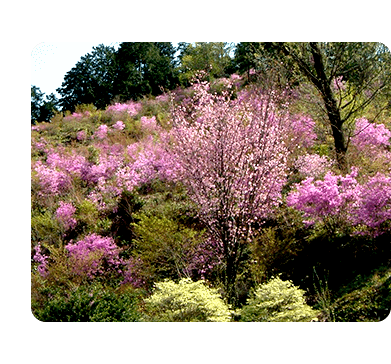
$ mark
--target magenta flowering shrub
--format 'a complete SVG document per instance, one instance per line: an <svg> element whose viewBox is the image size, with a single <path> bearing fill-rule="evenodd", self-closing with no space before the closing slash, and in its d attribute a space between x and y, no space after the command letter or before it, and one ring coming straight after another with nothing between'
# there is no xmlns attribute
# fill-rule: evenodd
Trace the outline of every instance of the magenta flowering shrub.
<svg viewBox="0 0 391 364"><path fill-rule="evenodd" d="M367 182L362 186L360 198L360 203L356 213L355 222L357 224L361 224L366 225L375 236L380 234L384 231L390 229L391 215L391 173L388 177L381 173L378 173L374 176L369 178Z"/></svg>
<svg viewBox="0 0 391 364"><path fill-rule="evenodd" d="M176 172L179 166L172 154L165 149L163 145L153 140L152 135L142 142L130 144L127 148L127 154L132 159L131 162L118 169L116 173L118 186L123 187L130 192L137 186L148 183L155 179L158 179L168 181L175 181L177 177Z"/></svg>
<svg viewBox="0 0 391 364"><path fill-rule="evenodd" d="M162 130L162 128L158 125L157 124L155 116L150 117L142 116L140 122L141 120L141 125L143 130L150 134L163 131Z"/></svg>
<svg viewBox="0 0 391 364"><path fill-rule="evenodd" d="M76 134L76 137L78 141L82 141L87 139L87 136L86 131L82 130L80 132L79 130Z"/></svg>
<svg viewBox="0 0 391 364"><path fill-rule="evenodd" d="M60 148L58 151L51 150L47 152L47 157L46 162L48 166L54 169L55 168L68 174L71 176L76 176L80 177L84 174L87 167L87 162L84 156L78 155L75 152L70 155L64 154Z"/></svg>
<svg viewBox="0 0 391 364"><path fill-rule="evenodd" d="M308 219L303 222L310 226L316 222L327 220L328 217L339 217L342 221L350 218L353 212L352 207L356 206L359 200L360 190L358 183L356 179L358 172L357 168L352 168L352 173L344 177L328 172L325 176L323 180L316 180L312 177L309 177L296 186L295 191L291 191L286 198L287 205L296 208L304 213L304 217Z"/></svg>
<svg viewBox="0 0 391 364"><path fill-rule="evenodd" d="M377 124L371 123L365 118L361 118L356 120L355 131L354 135L351 139L351 143L360 151L362 151L368 148L375 151L380 147L387 147L390 145L391 131L386 128L383 124Z"/></svg>
<svg viewBox="0 0 391 364"><path fill-rule="evenodd" d="M118 114L126 112L128 115L133 116L135 115L141 110L142 106L140 103L132 101L128 101L127 103L116 103L113 105L107 107L106 112L106 113L111 114Z"/></svg>
<svg viewBox="0 0 391 364"><path fill-rule="evenodd" d="M72 203L68 203L66 202L60 201L60 205L56 211L56 217L57 219L64 228L66 230L75 228L77 224L77 220L73 217L76 211L76 208L74 207Z"/></svg>
<svg viewBox="0 0 391 364"><path fill-rule="evenodd" d="M125 127L125 125L123 121L119 120L111 127L117 130L123 130Z"/></svg>
<svg viewBox="0 0 391 364"><path fill-rule="evenodd" d="M118 271L121 267L122 261L119 257L119 249L116 245L111 237L103 237L94 233L88 235L82 240L68 244L65 247L69 253L69 256L72 262L72 268L74 273L78 275L85 275L91 278L109 271Z"/></svg>
<svg viewBox="0 0 391 364"><path fill-rule="evenodd" d="M46 277L48 270L48 256L42 254L41 248L41 244L39 241L35 248L35 253L33 257L33 260L38 263L37 270L40 275L44 278Z"/></svg>
<svg viewBox="0 0 391 364"><path fill-rule="evenodd" d="M93 138L97 138L101 140L106 138L107 136L108 130L108 126L104 124L102 126L101 124L95 132L93 136Z"/></svg>
<svg viewBox="0 0 391 364"><path fill-rule="evenodd" d="M296 189L288 194L286 199L287 205L295 208L303 213L304 223L308 225L312 225L317 222L325 222L329 221L330 217L336 219L336 223L340 225L346 224L354 229L355 233L366 234L376 236L381 234L390 229L391 207L391 176L385 176L384 174L378 173L373 177L368 178L365 182L360 183L357 181L358 169L352 166L352 172L345 176L335 175L331 172L327 173L323 180L315 180L311 177L308 178L296 185Z"/></svg>
<svg viewBox="0 0 391 364"><path fill-rule="evenodd" d="M35 164L34 169L37 173L41 190L38 192L40 196L51 195L58 195L68 191L71 186L71 180L70 175L62 171L55 169L57 168L49 167L41 162L43 161L37 161Z"/></svg>

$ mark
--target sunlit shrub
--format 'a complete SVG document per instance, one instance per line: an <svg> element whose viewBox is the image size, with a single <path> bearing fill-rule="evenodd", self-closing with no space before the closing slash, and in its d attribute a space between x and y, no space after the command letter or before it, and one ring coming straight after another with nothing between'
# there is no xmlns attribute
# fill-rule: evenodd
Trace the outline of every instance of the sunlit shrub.
<svg viewBox="0 0 391 364"><path fill-rule="evenodd" d="M212 322L226 322L231 320L231 313L228 306L224 303L216 289L210 288L202 281L192 282L191 279L185 278L176 283L169 280L155 284L155 288L153 294L144 301L146 305L146 316L143 320L150 321L158 321L173 322L184 321L189 322L193 321Z"/></svg>
<svg viewBox="0 0 391 364"><path fill-rule="evenodd" d="M270 279L270 281L261 285L254 291L252 296L247 300L247 304L240 311L241 317L241 321L255 321L278 322L294 322L315 320L317 315L316 311L306 304L304 296L304 291L293 285L292 281L283 281L278 277Z"/></svg>

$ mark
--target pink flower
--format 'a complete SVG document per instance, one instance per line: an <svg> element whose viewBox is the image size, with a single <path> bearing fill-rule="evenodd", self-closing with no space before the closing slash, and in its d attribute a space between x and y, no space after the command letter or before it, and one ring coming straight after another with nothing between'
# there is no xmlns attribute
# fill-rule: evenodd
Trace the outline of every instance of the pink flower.
<svg viewBox="0 0 391 364"><path fill-rule="evenodd" d="M119 130L123 130L125 127L125 123L124 125L123 121L119 120L112 126L115 129Z"/></svg>
<svg viewBox="0 0 391 364"><path fill-rule="evenodd" d="M332 80L332 87L334 90L334 92L338 92L345 91L346 89L346 82L342 80L343 78L343 76L338 76Z"/></svg>
<svg viewBox="0 0 391 364"><path fill-rule="evenodd" d="M86 132L83 130L82 130L78 132L77 131L76 136L77 140L81 141L86 139Z"/></svg>
<svg viewBox="0 0 391 364"><path fill-rule="evenodd" d="M94 137L96 137L101 140L104 139L107 135L108 129L107 125L103 124L104 125L100 125L96 131L95 130Z"/></svg>

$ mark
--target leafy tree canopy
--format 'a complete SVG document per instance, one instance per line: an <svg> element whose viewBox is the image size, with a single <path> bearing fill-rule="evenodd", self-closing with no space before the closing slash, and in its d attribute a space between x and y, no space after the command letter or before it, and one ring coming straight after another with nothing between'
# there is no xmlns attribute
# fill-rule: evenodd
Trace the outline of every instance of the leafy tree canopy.
<svg viewBox="0 0 391 364"><path fill-rule="evenodd" d="M172 89L177 85L175 54L176 50L170 42L123 42L120 46L115 56L116 65L115 92L122 100L136 99L148 94L157 95L161 93L163 89Z"/></svg>
<svg viewBox="0 0 391 364"><path fill-rule="evenodd" d="M61 87L56 90L61 96L60 104L63 110L69 110L73 111L76 105L81 104L89 104L93 103L97 108L104 108L109 104L113 97L113 82L115 73L114 62L114 57L115 51L113 47L105 46L102 44L94 48L92 52L82 57L78 63L65 75L64 80Z"/></svg>

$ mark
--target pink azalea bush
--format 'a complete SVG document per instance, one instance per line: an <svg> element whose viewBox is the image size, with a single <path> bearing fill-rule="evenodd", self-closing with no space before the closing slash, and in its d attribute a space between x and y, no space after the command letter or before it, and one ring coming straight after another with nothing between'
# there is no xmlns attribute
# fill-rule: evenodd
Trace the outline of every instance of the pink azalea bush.
<svg viewBox="0 0 391 364"><path fill-rule="evenodd" d="M106 113L111 114L117 114L125 112L129 115L132 116L136 115L140 110L142 106L139 102L130 101L126 103L116 103L113 105L108 106L106 110Z"/></svg>
<svg viewBox="0 0 391 364"><path fill-rule="evenodd" d="M95 138L97 138L101 140L106 138L108 131L108 126L104 124L102 126L101 124L95 132L93 136Z"/></svg>
<svg viewBox="0 0 391 364"><path fill-rule="evenodd" d="M123 121L119 120L111 127L117 130L123 130L125 127L125 125Z"/></svg>
<svg viewBox="0 0 391 364"><path fill-rule="evenodd" d="M59 195L69 190L71 186L71 180L70 176L66 173L55 168L50 167L42 163L42 161L36 161L34 169L37 173L41 190L38 192L40 196L51 195Z"/></svg>
<svg viewBox="0 0 391 364"><path fill-rule="evenodd" d="M359 151L363 151L367 148L374 150L380 147L382 148L390 146L391 131L386 128L383 124L379 124L371 123L365 118L361 118L356 120L355 131L353 137L351 138L351 142Z"/></svg>
<svg viewBox="0 0 391 364"><path fill-rule="evenodd" d="M284 125L284 132L285 136L284 140L289 150L294 151L298 146L306 148L312 147L317 137L317 136L314 130L315 123L311 117L306 115L299 114L291 115Z"/></svg>
<svg viewBox="0 0 391 364"><path fill-rule="evenodd" d="M60 205L56 211L56 217L57 219L64 228L65 230L72 229L77 225L77 220L73 217L76 211L76 209L73 205L72 203L68 203L66 202L60 201Z"/></svg>
<svg viewBox="0 0 391 364"><path fill-rule="evenodd" d="M117 270L120 268L122 262L119 256L119 249L116 245L111 237L103 237L94 233L86 236L81 240L74 243L67 244L65 248L69 253L70 259L72 260L74 273L80 275L87 275L90 279L100 274L104 274L106 271Z"/></svg>
<svg viewBox="0 0 391 364"><path fill-rule="evenodd" d="M42 254L41 248L41 244L39 241L35 248L35 253L33 257L33 260L39 264L37 268L38 273L44 278L46 277L48 268L48 256Z"/></svg>
<svg viewBox="0 0 391 364"><path fill-rule="evenodd" d="M381 173L369 178L364 182L360 183L357 181L358 169L352 166L352 172L345 176L335 175L329 171L322 180L315 180L311 177L307 178L299 184L297 184L295 189L289 193L286 199L287 205L295 208L303 213L304 223L308 225L312 225L317 222L326 222L330 217L337 218L337 223L344 224L355 227L355 231L364 234L369 234L375 236L379 235L390 229L391 207L391 175L387 176Z"/></svg>

